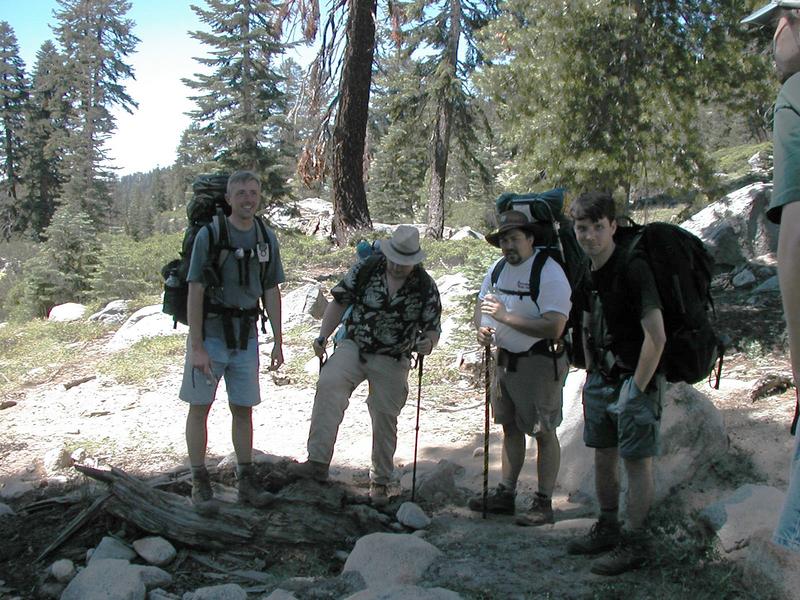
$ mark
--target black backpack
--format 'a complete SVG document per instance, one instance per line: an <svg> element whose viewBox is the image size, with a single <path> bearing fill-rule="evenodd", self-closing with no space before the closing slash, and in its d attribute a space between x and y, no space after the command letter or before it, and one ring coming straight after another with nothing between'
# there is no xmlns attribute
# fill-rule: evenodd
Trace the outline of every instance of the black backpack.
<svg viewBox="0 0 800 600"><path fill-rule="evenodd" d="M623 265L636 257L644 259L651 268L661 301L666 338L666 342L659 369L670 382L682 381L692 384L708 378L718 362L715 387L718 389L726 341L716 333L712 324L714 312L713 300L710 292L714 261L701 240L691 233L676 225L662 222L654 222L642 226L632 222L628 225L618 224L614 241L624 249Z"/></svg>
<svg viewBox="0 0 800 600"><path fill-rule="evenodd" d="M575 300L589 282L589 259L578 245L571 222L563 213L564 188L556 188L540 193L519 194L507 193L500 195L496 201L496 208L500 213L510 210L516 210L524 213L536 226L534 234L536 247L539 251L531 268L530 281L530 296L537 305L540 286L541 271L548 257L553 258L564 270L572 291L572 307L562 336L566 347L570 364L578 368L586 368L582 339L582 312ZM506 262L505 259L501 259L495 266L491 275L491 282L494 286Z"/></svg>
<svg viewBox="0 0 800 600"><path fill-rule="evenodd" d="M187 207L188 224L184 234L179 258L171 261L162 267L161 272L164 279L164 295L162 311L173 317L174 328L179 323L188 324L187 308L188 292L187 277L196 235L204 227L209 230L210 245L208 266L203 275L207 293L204 302L204 315L210 312L222 314L226 319L231 316L244 316L262 315L262 331L265 331L263 310L248 311L230 310L211 305L208 300L208 292L221 285L220 267L227 257L229 253L236 250L230 246L230 239L227 217L230 213L230 206L225 199L227 187L228 174L200 174L192 184L193 195ZM256 217L256 226L257 240L259 244L270 244L263 218ZM260 278L264 280L267 264L264 262L260 263ZM228 346L234 347L232 340L228 339ZM230 327L226 327L226 338Z"/></svg>

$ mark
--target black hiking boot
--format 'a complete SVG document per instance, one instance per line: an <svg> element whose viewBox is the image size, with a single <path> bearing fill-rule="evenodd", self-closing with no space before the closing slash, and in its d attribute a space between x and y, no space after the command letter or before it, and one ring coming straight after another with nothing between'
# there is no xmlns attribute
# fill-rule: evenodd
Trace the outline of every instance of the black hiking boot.
<svg viewBox="0 0 800 600"><path fill-rule="evenodd" d="M567 553L572 555L587 554L589 555L596 554L615 548L621 541L621 529L618 522L611 522L601 519L594 523L588 533L569 542L567 546Z"/></svg>
<svg viewBox="0 0 800 600"><path fill-rule="evenodd" d="M539 526L547 524L553 524L555 521L551 497L536 492L530 508L526 515L521 515L515 519L515 523L521 526Z"/></svg>
<svg viewBox="0 0 800 600"><path fill-rule="evenodd" d="M218 512L218 506L214 503L213 491L211 486L209 474L205 466L191 467L192 477L191 499L193 505L199 514L206 516L211 516Z"/></svg>
<svg viewBox="0 0 800 600"><path fill-rule="evenodd" d="M275 499L274 495L265 491L259 491L255 481L255 473L252 463L237 465L237 479L238 503L251 506L257 508L263 508L273 503Z"/></svg>
<svg viewBox="0 0 800 600"><path fill-rule="evenodd" d="M487 512L495 514L500 514L513 515L515 512L515 492L509 489L500 482L495 489L489 491L487 498ZM483 512L483 494L479 494L469 499L468 504L469 509L474 511Z"/></svg>
<svg viewBox="0 0 800 600"><path fill-rule="evenodd" d="M595 560L591 567L591 572L600 575L613 576L637 569L649 562L652 553L648 539L642 534L627 534L622 537L620 543L608 554Z"/></svg>

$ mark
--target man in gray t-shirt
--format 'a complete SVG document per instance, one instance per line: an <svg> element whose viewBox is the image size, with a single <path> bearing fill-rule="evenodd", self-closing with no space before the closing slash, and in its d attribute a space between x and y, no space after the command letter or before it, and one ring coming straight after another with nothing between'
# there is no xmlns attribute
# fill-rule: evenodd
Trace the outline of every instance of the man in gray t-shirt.
<svg viewBox="0 0 800 600"><path fill-rule="evenodd" d="M232 418L232 440L238 463L237 470L239 502L264 507L271 499L271 495L256 490L252 462L252 407L260 403L257 322L260 300L268 316L274 339L270 369L275 371L283 362L281 320L281 299L278 285L285 280L277 239L271 229L257 222L256 211L260 205L261 186L257 175L247 171L238 171L228 179L226 199L232 211L224 223L201 229L196 236L187 278L189 285L187 311L190 328L180 398L189 404L186 428L186 440L192 471L192 500L199 509L209 511L213 495L205 462L207 442L207 418L214 399L219 379L224 376ZM219 228L227 226L229 245L216 261L216 266L211 264L211 235L219 242ZM209 287L208 275L211 270L220 281Z"/></svg>

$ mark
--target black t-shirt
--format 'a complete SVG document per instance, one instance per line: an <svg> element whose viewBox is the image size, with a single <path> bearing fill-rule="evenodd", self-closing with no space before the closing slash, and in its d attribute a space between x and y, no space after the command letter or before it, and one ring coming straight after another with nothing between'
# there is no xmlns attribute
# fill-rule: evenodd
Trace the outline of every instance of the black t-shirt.
<svg viewBox="0 0 800 600"><path fill-rule="evenodd" d="M625 260L623 256L625 250L617 246L608 261L598 270L592 272L590 296L582 301L583 310L591 311L591 296L596 294L601 302L605 334L604 341L599 343L612 351L617 358L618 366L625 371L633 371L637 363L644 337L641 321L645 314L655 308L662 308L653 274L648 264L642 258L634 258L624 265Z"/></svg>

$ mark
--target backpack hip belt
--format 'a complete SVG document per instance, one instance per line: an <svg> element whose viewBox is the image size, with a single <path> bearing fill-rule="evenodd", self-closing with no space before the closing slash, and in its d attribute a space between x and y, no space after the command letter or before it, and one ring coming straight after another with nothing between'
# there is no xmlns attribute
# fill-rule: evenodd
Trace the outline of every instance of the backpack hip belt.
<svg viewBox="0 0 800 600"><path fill-rule="evenodd" d="M541 339L525 351L517 353L512 352L503 348L498 348L497 362L497 366L505 367L508 372L516 372L518 358L537 355L552 357L554 362L554 372L555 380L558 380L558 373L557 360L564 354L565 350L564 344L557 340Z"/></svg>
<svg viewBox="0 0 800 600"><path fill-rule="evenodd" d="M217 314L222 317L223 331L228 349L237 349L246 350L249 338L250 328L254 321L262 312L257 306L249 309L243 309L227 307L218 304L206 303L204 310L204 314ZM237 337L234 332L233 321L234 316L240 319L237 346ZM263 322L262 323L262 329L265 329ZM205 327L203 334L205 339Z"/></svg>

